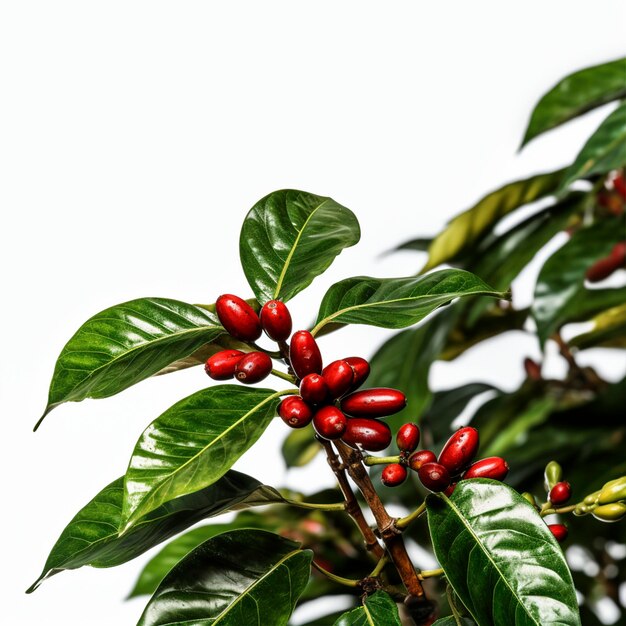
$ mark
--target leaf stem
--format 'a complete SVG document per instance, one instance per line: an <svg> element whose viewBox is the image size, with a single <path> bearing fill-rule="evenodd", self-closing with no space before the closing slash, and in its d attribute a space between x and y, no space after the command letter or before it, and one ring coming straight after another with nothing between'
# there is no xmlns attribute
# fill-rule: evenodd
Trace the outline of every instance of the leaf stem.
<svg viewBox="0 0 626 626"><path fill-rule="evenodd" d="M271 369L271 374L282 379L287 381L293 384L295 384L296 381L294 377L289 374L280 371L275 369Z"/></svg>
<svg viewBox="0 0 626 626"><path fill-rule="evenodd" d="M367 466L377 465L380 464L399 463L400 459L399 455L394 456L380 457L370 455L363 457L363 463Z"/></svg>
<svg viewBox="0 0 626 626"><path fill-rule="evenodd" d="M570 506L559 508L542 508L540 512L541 517L544 517L548 515L555 514L566 514L574 511L577 505L570 505ZM545 503L548 504L550 503Z"/></svg>
<svg viewBox="0 0 626 626"><path fill-rule="evenodd" d="M335 503L321 504L300 501L284 498L284 503L301 508L314 510L329 511L346 511L346 502Z"/></svg>
<svg viewBox="0 0 626 626"><path fill-rule="evenodd" d="M421 505L406 517L400 518L396 521L396 527L401 530L403 530L408 527L411 523L417 519L425 512L426 508L426 503L424 500Z"/></svg>
<svg viewBox="0 0 626 626"><path fill-rule="evenodd" d="M358 580L350 579L335 575L325 569L319 565L313 560L312 565L321 573L326 577L335 582L342 585L347 586L354 588L358 586L359 582Z"/></svg>
<svg viewBox="0 0 626 626"><path fill-rule="evenodd" d="M390 561L390 560L387 554L384 554L378 562L376 566L369 575L369 578L373 578L378 577L384 568Z"/></svg>

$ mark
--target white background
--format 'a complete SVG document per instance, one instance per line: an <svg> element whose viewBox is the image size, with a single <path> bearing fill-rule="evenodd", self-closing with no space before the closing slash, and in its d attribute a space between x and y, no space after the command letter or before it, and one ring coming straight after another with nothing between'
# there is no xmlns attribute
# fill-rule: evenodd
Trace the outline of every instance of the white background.
<svg viewBox="0 0 626 626"><path fill-rule="evenodd" d="M208 384L201 368L146 382L110 399L63 405L50 415L36 435L30 430L42 411L56 356L82 321L110 305L143 296L164 296L191 302L211 302L223 291L249 295L238 261L237 244L241 220L255 201L272 190L289 187L331 196L357 213L364 234L360 245L341 254L329 272L292 303L297 326L304 327L314 318L317 300L331 282L353 274L406 275L416 272L423 258L412 252L381 258L380 253L412 236L434 234L450 217L493 188L516 177L567 164L605 112L597 112L533 142L521 155L516 153L531 108L542 93L572 70L624 55L624 2L589 3L566 1L420 3L416 2L85 2L11 0L0 7L0 182L3 334L0 385L2 408L1 595L3 624L135 624L144 601L121 602L149 554L113 570L84 569L57 575L29 597L22 593L38 574L53 543L73 514L106 484L123 473L134 442L147 424L178 399ZM436 365L432 378L439 387L470 379L498 382L510 389L520 381L522 356L538 354L538 347L519 334L485 352L470 352L453 365ZM277 447L286 431L278 423L236 467L272 484L311 488L320 485L323 465L285 475ZM327 359L351 353L369 356L389 333L359 326L322 343ZM625 365L602 354L605 369L616 379Z"/></svg>

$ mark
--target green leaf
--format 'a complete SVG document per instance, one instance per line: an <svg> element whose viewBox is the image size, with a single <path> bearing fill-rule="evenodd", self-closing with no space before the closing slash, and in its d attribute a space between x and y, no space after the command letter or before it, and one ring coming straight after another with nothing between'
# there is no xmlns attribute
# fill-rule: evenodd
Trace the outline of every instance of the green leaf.
<svg viewBox="0 0 626 626"><path fill-rule="evenodd" d="M213 625L228 626L285 626L309 579L312 551L299 549L299 544L263 530L236 530L211 538L185 557L164 579L146 607L137 626Z"/></svg>
<svg viewBox="0 0 626 626"><path fill-rule="evenodd" d="M409 240L401 244L389 251L389 253L399 251L408 250L422 252L427 252L429 248L432 243L433 238L417 238Z"/></svg>
<svg viewBox="0 0 626 626"><path fill-rule="evenodd" d="M626 348L626 303L604 311L594 317L591 321L593 325L592 329L573 338L568 342L570 346L582 349L597 347L620 348Z"/></svg>
<svg viewBox="0 0 626 626"><path fill-rule="evenodd" d="M256 442L276 414L280 396L286 393L259 388L244 388L231 385L218 385L200 391L178 402L150 424L141 436L134 449L125 478L125 493L121 529L125 532L143 516L170 500L206 488L226 473L237 459Z"/></svg>
<svg viewBox="0 0 626 626"><path fill-rule="evenodd" d="M462 617L456 618L452 616L449 616L438 620L434 622L433 626L476 626L475 622L470 619Z"/></svg>
<svg viewBox="0 0 626 626"><path fill-rule="evenodd" d="M567 169L560 188L563 189L576 180L596 174L606 174L612 170L620 168L626 164L626 103L622 104L605 119L583 147L577 156L573 164Z"/></svg>
<svg viewBox="0 0 626 626"><path fill-rule="evenodd" d="M570 120L609 102L622 98L626 96L626 59L621 59L595 66L578 71L566 77L542 97L534 109L522 143L522 147L539 135Z"/></svg>
<svg viewBox="0 0 626 626"><path fill-rule="evenodd" d="M586 270L597 260L608 255L614 245L623 235L623 222L618 218L601 220L589 227L575 232L569 241L553 254L545 263L540 271L535 288L535 296L531 311L537 325L539 338L543 346L548 337L563 324L569 321L572 307L588 306L587 299L593 297L593 290L587 290L584 284Z"/></svg>
<svg viewBox="0 0 626 626"><path fill-rule="evenodd" d="M244 474L231 470L209 487L166 503L139 520L128 532L120 536L118 532L122 521L123 489L123 476L111 483L78 512L63 531L49 554L41 575L29 589L28 593L34 591L42 581L59 572L88 565L95 567L113 567L133 559L144 552L202 519L218 515L227 511L279 502L283 502L282 496L275 490Z"/></svg>
<svg viewBox="0 0 626 626"><path fill-rule="evenodd" d="M66 344L57 361L50 387L47 407L35 430L50 411L61 403L69 401L80 401L86 398L107 398L155 374L173 362L189 356L205 344L209 343L225 332L215 315L198 307L174 300L155 298L143 298L109 308L89 319Z"/></svg>
<svg viewBox="0 0 626 626"><path fill-rule="evenodd" d="M561 181L564 170L559 170L510 183L487 195L471 208L453 218L446 227L434 240L429 249L429 258L421 273L423 273L439 265L456 259L463 253L474 248L477 242L481 240L502 217L520 207L555 193Z"/></svg>
<svg viewBox="0 0 626 626"><path fill-rule="evenodd" d="M342 250L356 244L360 238L359 224L354 214L331 199L296 190L282 190L270 194L258 202L247 215L243 224L240 237L240 255L245 275L257 298L261 304L273 299L289 300L305 288L319 275L323 273Z"/></svg>
<svg viewBox="0 0 626 626"><path fill-rule="evenodd" d="M544 626L548 624L558 624L562 626L581 626L572 578L561 549L544 522L530 504L511 488L499 482L482 479L459 482L450 499L432 495L427 498L428 522L435 554L455 592L480 626Z"/></svg>
<svg viewBox="0 0 626 626"><path fill-rule="evenodd" d="M457 298L472 295L484 295L502 298L505 294L495 291L475 275L462 270L449 269L439 271L420 277L386 278L359 277L349 278L332 285L326 293L321 304L313 334L315 334L328 323L334 322L371 325L386 328L400 329L417 323L433 311Z"/></svg>
<svg viewBox="0 0 626 626"><path fill-rule="evenodd" d="M364 604L343 614L334 624L334 626L402 626L400 619L396 603L386 592L380 590L365 598Z"/></svg>
<svg viewBox="0 0 626 626"><path fill-rule="evenodd" d="M287 468L296 467L302 467L308 464L323 449L315 438L315 435L312 425L305 428L291 430L283 442L281 450Z"/></svg>

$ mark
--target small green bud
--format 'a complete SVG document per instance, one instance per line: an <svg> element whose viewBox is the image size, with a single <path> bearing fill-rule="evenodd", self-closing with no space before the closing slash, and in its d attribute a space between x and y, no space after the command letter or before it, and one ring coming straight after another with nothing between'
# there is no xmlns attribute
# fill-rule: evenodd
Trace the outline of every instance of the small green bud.
<svg viewBox="0 0 626 626"><path fill-rule="evenodd" d="M555 461L550 461L546 466L544 474L545 479L546 491L549 492L553 488L556 483L561 482L562 478L562 469L560 465Z"/></svg>
<svg viewBox="0 0 626 626"><path fill-rule="evenodd" d="M600 490L596 491L591 494L587 495L584 499L584 504L588 505L589 506L596 504L599 496L600 494Z"/></svg>
<svg viewBox="0 0 626 626"><path fill-rule="evenodd" d="M622 518L626 516L626 503L620 502L616 502L614 503L598 506L592 512L593 517L599 520L607 522L613 522L621 520Z"/></svg>
<svg viewBox="0 0 626 626"><path fill-rule="evenodd" d="M575 516L583 516L588 514L596 507L592 505L590 506L589 506L584 503L578 503L575 508L573 512Z"/></svg>
<svg viewBox="0 0 626 626"><path fill-rule="evenodd" d="M618 502L626 499L626 476L608 482L602 487L597 503L603 505Z"/></svg>
<svg viewBox="0 0 626 626"><path fill-rule="evenodd" d="M535 509L539 510L539 507L534 496L530 493L529 492L525 492L520 494L523 498L527 500Z"/></svg>

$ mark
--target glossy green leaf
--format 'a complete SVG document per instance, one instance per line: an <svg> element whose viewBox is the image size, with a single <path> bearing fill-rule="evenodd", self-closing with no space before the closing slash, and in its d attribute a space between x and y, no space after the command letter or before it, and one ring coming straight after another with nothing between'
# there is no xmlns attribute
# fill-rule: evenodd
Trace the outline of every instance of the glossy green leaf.
<svg viewBox="0 0 626 626"><path fill-rule="evenodd" d="M285 626L309 579L312 551L299 549L299 544L263 530L236 530L211 538L185 557L163 580L142 614L137 626L171 626L180 625L211 626Z"/></svg>
<svg viewBox="0 0 626 626"><path fill-rule="evenodd" d="M258 202L247 215L243 224L240 237L240 256L245 274L260 304L272 299L289 300L309 285L313 279L325 271L342 250L357 243L360 238L360 229L355 214L331 199L296 190L282 190L270 194Z"/></svg>
<svg viewBox="0 0 626 626"><path fill-rule="evenodd" d="M125 491L121 529L126 531L143 516L170 500L202 489L210 485L226 473L237 459L260 437L275 415L280 398L285 393L259 388L247 388L231 385L218 385L200 391L178 402L150 424L141 436L134 449L125 478Z"/></svg>
<svg viewBox="0 0 626 626"><path fill-rule="evenodd" d="M565 173L561 187L563 189L576 180L596 174L607 174L612 170L620 168L626 164L626 103L623 103L605 119L583 147L572 164Z"/></svg>
<svg viewBox="0 0 626 626"><path fill-rule="evenodd" d="M315 334L328 323L335 322L371 325L386 328L400 329L417 323L433 311L459 297L475 295L483 295L502 298L505 294L495 291L474 274L461 270L449 269L439 271L420 277L386 278L359 277L349 278L332 285L326 293L320 306L315 327L312 332Z"/></svg>
<svg viewBox="0 0 626 626"><path fill-rule="evenodd" d="M420 252L427 252L431 244L432 244L433 238L417 238L408 240L389 251L392 252L408 250Z"/></svg>
<svg viewBox="0 0 626 626"><path fill-rule="evenodd" d="M396 603L386 592L379 590L366 598L362 606L353 609L345 613L335 622L334 626L402 626L399 615Z"/></svg>
<svg viewBox="0 0 626 626"><path fill-rule="evenodd" d="M458 619L452 616L449 616L444 618L439 619L435 622L434 622L433 626L476 626L475 622L469 618L459 617Z"/></svg>
<svg viewBox="0 0 626 626"><path fill-rule="evenodd" d="M133 559L144 552L202 519L247 507L283 502L281 495L275 490L244 474L231 470L209 487L167 502L141 519L126 533L120 536L119 531L122 519L123 491L123 476L110 484L77 513L60 535L49 555L40 578L28 589L29 593L35 590L42 581L59 572L88 565L95 567L112 567Z"/></svg>
<svg viewBox="0 0 626 626"><path fill-rule="evenodd" d="M521 146L524 146L535 137L572 119L614 100L626 97L626 59L620 59L611 62L583 69L568 76L563 79L540 99L533 112Z"/></svg>
<svg viewBox="0 0 626 626"><path fill-rule="evenodd" d="M315 438L315 434L311 425L304 428L291 430L283 442L281 449L283 458L287 468L296 467L302 467L308 464L323 449Z"/></svg>
<svg viewBox="0 0 626 626"><path fill-rule="evenodd" d="M481 240L502 217L520 207L555 193L562 179L564 169L513 182L506 185L482 198L476 205L453 218L439 235L434 240L429 248L429 257L422 273L439 265L458 258L461 254L473 248L477 242Z"/></svg>
<svg viewBox="0 0 626 626"><path fill-rule="evenodd" d="M572 578L560 546L532 506L511 488L499 482L482 479L472 479L458 484L451 498L431 495L427 500L428 522L436 558L443 568L449 583L480 626L543 626L557 623L561 626L581 626Z"/></svg>
<svg viewBox="0 0 626 626"><path fill-rule="evenodd" d="M57 360L50 387L47 407L35 429L39 426L44 416L61 403L69 401L80 401L86 398L107 398L155 374L173 362L187 357L225 332L214 314L195 306L172 300L156 298L143 298L109 308L89 319L66 344Z"/></svg>
<svg viewBox="0 0 626 626"><path fill-rule="evenodd" d="M597 347L626 348L626 303L604 311L593 318L591 321L593 325L592 329L586 332L574 337L568 342L570 346L582 349Z"/></svg>
<svg viewBox="0 0 626 626"><path fill-rule="evenodd" d="M575 232L571 238L545 262L540 272L536 283L532 313L537 325L539 338L543 345L549 336L570 318L571 307L587 306L586 300L594 293L585 287L585 271L597 260L608 255L614 244L623 237L623 222L617 218L602 220L591 226Z"/></svg>

